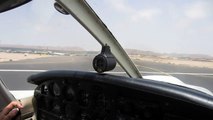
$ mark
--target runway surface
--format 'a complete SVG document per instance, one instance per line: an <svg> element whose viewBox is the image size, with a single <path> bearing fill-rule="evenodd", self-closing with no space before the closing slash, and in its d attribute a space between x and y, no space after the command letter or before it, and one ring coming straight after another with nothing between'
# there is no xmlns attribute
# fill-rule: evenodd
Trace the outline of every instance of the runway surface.
<svg viewBox="0 0 213 120"><path fill-rule="evenodd" d="M94 71L92 65L92 60L94 56L61 56L57 57L43 58L28 60L16 61L0 63L0 75L10 90L31 90L35 88L35 86L28 83L27 84L27 79L30 75L35 74L49 70L67 70L90 71ZM137 60L134 61L134 62L138 68L142 75L170 75L176 77L185 83L204 87L208 89L213 92L213 69L203 68L192 67L172 65L173 64L164 64L149 62L144 62ZM109 74L123 75L127 76L124 71L123 71L119 65L117 65L115 69Z"/></svg>

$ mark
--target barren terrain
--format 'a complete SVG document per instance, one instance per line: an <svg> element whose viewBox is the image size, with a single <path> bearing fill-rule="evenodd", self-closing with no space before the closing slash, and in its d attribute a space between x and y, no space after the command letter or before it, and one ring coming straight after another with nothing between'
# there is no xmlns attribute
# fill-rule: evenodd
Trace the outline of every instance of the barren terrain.
<svg viewBox="0 0 213 120"><path fill-rule="evenodd" d="M198 60L194 59L185 59L176 57L164 56L148 56L136 55L132 55L131 58L137 60L152 62L158 63L171 64L175 65L188 66L193 67L208 68L213 68L213 60L205 59L207 60L203 59L202 60L196 59Z"/></svg>
<svg viewBox="0 0 213 120"><path fill-rule="evenodd" d="M50 55L39 54L35 54L21 53L12 53L0 52L0 62L15 61L23 60L28 59L33 59L45 57L50 57Z"/></svg>
<svg viewBox="0 0 213 120"><path fill-rule="evenodd" d="M185 66L195 67L206 68L213 68L213 60L205 59L200 60L198 59L189 59L191 58L186 59L175 57L168 56L164 55L130 55L131 59L136 60L151 62L160 63L169 64ZM51 55L43 54L24 53L14 53L0 52L0 62L14 61L18 61L28 59L33 59L47 57L51 57Z"/></svg>

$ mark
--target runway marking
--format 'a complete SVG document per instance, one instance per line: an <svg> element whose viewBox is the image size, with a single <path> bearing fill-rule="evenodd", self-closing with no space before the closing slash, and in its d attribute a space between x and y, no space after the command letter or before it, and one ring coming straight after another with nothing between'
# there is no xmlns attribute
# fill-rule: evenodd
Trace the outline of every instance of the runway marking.
<svg viewBox="0 0 213 120"><path fill-rule="evenodd" d="M172 75L187 75L202 76L213 76L213 73L199 73L193 72L195 73L191 72L193 73L188 72L184 73L185 72L166 72L166 76L167 74ZM44 72L49 70L25 70L11 69L0 69L0 72ZM156 72L142 71L138 71L142 74L158 74L165 75L164 73L160 72ZM127 74L124 72L106 72L104 73L115 74ZM92 72L96 72L94 71L89 71Z"/></svg>

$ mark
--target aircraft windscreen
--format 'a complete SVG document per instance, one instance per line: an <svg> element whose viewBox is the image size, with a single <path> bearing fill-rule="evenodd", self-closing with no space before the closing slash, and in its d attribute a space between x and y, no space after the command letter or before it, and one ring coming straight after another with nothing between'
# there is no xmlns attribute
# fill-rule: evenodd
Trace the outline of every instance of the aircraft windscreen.
<svg viewBox="0 0 213 120"><path fill-rule="evenodd" d="M120 0L104 0L100 1L94 0L86 0L89 4L103 21L123 47L134 63L142 75L153 80L158 80L171 83L178 84L178 82L183 82L190 85L201 86L213 92L213 49L211 43L213 36L213 19L212 8L213 2L208 0L184 1L174 1L166 0L162 1ZM26 82L26 79L33 74L49 70L67 70L94 71L92 64L93 59L101 50L101 46L74 18L70 15L64 15L55 10L54 6L55 0L32 0L34 1L20 7L0 14L0 75L7 85L12 90L31 90L36 87ZM116 69L107 73L117 75L128 76L117 63ZM166 76L175 78L165 81L159 79Z"/></svg>

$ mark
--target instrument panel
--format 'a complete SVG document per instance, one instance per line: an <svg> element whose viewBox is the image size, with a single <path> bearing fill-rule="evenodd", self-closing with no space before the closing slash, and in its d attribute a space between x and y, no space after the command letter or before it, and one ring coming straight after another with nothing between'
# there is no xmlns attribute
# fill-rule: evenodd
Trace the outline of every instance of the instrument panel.
<svg viewBox="0 0 213 120"><path fill-rule="evenodd" d="M82 77L63 77L42 77L43 80L40 79L37 87L34 93L34 106L36 110L36 114L37 120L180 120L194 120L203 119L207 118L212 117L212 111L202 107L199 107L196 105L172 98L150 92L142 91L131 85L125 87L116 83L119 81L114 81L115 84L107 83L102 80L97 75L90 77L94 74L89 74L88 78ZM106 78L114 78L110 76Z"/></svg>

